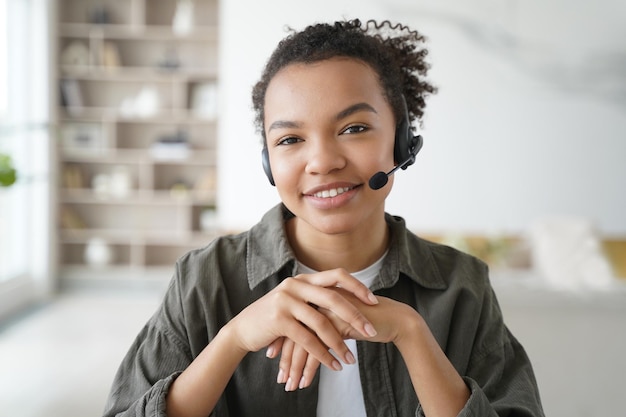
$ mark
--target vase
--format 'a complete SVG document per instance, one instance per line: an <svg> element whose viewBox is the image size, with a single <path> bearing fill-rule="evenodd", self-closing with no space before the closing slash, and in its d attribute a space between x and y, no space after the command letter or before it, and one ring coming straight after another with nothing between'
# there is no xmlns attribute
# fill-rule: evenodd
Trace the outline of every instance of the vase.
<svg viewBox="0 0 626 417"><path fill-rule="evenodd" d="M111 264L113 260L113 252L111 247L104 239L98 238L91 238L86 245L84 255L85 261L89 266L96 267L103 267Z"/></svg>

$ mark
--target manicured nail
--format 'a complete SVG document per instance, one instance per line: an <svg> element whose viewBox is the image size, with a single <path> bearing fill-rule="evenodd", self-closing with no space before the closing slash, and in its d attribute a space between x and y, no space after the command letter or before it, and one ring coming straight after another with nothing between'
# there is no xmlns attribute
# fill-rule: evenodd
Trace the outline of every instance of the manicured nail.
<svg viewBox="0 0 626 417"><path fill-rule="evenodd" d="M351 364L357 363L356 362L356 360L352 352L348 351L345 355L344 360L345 358L346 363Z"/></svg>
<svg viewBox="0 0 626 417"><path fill-rule="evenodd" d="M339 371L343 369L341 364L338 361L334 360L331 364L332 368L337 371Z"/></svg>
<svg viewBox="0 0 626 417"><path fill-rule="evenodd" d="M277 379L277 383L285 383L284 377L285 377L284 371L281 369L280 368L278 374Z"/></svg>
<svg viewBox="0 0 626 417"><path fill-rule="evenodd" d="M266 357L268 358L272 358L274 354L274 348L273 346L269 346L266 352Z"/></svg>
<svg viewBox="0 0 626 417"><path fill-rule="evenodd" d="M368 296L368 299L374 304L378 304L378 300L376 296L372 293L370 292Z"/></svg>
<svg viewBox="0 0 626 417"><path fill-rule="evenodd" d="M377 335L377 331L374 328L370 323L366 323L368 324L365 324L364 328L368 336L372 337Z"/></svg>
<svg viewBox="0 0 626 417"><path fill-rule="evenodd" d="M285 391L292 392L290 391L295 391L296 387L296 384L292 381L294 380L290 378L287 381L286 385L285 383Z"/></svg>
<svg viewBox="0 0 626 417"><path fill-rule="evenodd" d="M302 376L301 380L300 378L299 389L302 389L306 387L306 380L304 376Z"/></svg>

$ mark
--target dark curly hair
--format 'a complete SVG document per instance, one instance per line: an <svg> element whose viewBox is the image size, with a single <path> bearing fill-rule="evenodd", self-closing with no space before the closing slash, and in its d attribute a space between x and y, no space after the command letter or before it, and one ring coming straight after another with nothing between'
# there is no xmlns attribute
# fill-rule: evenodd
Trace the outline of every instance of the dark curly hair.
<svg viewBox="0 0 626 417"><path fill-rule="evenodd" d="M252 93L253 108L256 114L255 125L265 141L264 122L264 103L266 91L271 80L282 68L294 63L312 63L339 56L358 59L369 65L377 73L386 98L392 107L396 120L400 121L404 113L401 95L406 100L410 121L417 119L421 124L427 95L436 93L436 88L424 79L430 67L425 59L428 52L423 45L426 38L416 31L400 24L393 24L387 20L380 22L369 20L363 26L359 19L339 21L332 24L322 23L309 26L298 33L292 29L290 35L280 41L267 63L260 79L253 88Z"/></svg>

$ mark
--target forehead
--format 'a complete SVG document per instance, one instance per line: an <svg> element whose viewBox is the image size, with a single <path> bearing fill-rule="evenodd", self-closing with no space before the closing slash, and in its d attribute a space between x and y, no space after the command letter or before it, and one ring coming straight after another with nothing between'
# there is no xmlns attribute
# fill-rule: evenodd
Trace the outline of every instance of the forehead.
<svg viewBox="0 0 626 417"><path fill-rule="evenodd" d="M281 69L270 82L265 97L265 112L284 108L315 105L324 105L360 102L375 103L386 102L378 75L369 65L362 61L350 58L334 58L310 63L293 63Z"/></svg>

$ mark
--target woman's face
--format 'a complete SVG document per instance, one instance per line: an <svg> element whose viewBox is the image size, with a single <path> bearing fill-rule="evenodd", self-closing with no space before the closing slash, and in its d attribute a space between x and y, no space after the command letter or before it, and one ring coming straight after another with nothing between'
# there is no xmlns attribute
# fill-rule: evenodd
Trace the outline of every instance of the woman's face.
<svg viewBox="0 0 626 417"><path fill-rule="evenodd" d="M280 70L270 82L265 97L265 130L271 167L276 186L283 203L294 213L298 222L303 222L302 226L327 234L348 233L360 227L368 227L371 223L384 221L384 201L392 186L393 177L383 189L374 191L368 187L369 178L378 171L389 171L394 165L393 155L395 122L391 107L383 95L376 73L366 64L355 59L335 58L309 64L295 63Z"/></svg>

